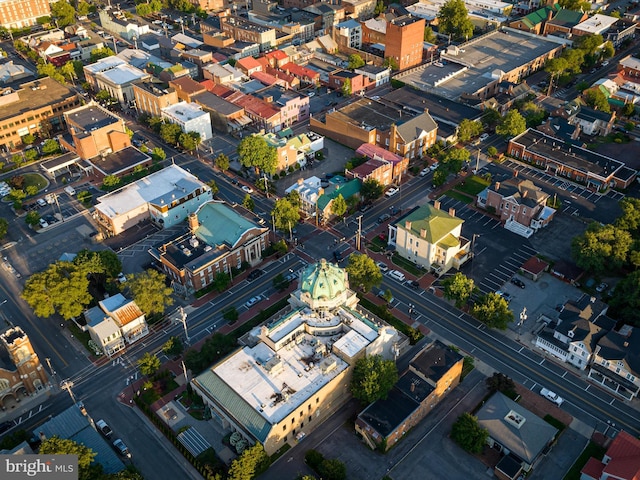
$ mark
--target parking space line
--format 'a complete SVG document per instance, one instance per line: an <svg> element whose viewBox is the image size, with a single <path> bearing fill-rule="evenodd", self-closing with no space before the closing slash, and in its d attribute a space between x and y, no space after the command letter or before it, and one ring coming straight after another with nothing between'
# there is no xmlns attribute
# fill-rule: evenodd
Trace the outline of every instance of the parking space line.
<svg viewBox="0 0 640 480"><path fill-rule="evenodd" d="M500 222L496 222L496 224L491 228L494 229L502 224Z"/></svg>
<svg viewBox="0 0 640 480"><path fill-rule="evenodd" d="M494 221L494 220L490 218L482 225L485 226L486 226L493 221Z"/></svg>

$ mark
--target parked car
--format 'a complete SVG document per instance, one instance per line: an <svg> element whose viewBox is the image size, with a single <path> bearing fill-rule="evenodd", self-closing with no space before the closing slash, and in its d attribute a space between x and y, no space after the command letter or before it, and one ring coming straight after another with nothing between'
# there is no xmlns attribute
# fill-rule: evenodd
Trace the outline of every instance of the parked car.
<svg viewBox="0 0 640 480"><path fill-rule="evenodd" d="M263 299L262 298L261 296L255 296L251 298L244 304L245 307L249 309Z"/></svg>
<svg viewBox="0 0 640 480"><path fill-rule="evenodd" d="M414 280L410 280L406 282L407 286L408 286L413 289L416 290L420 288L420 285L418 281Z"/></svg>
<svg viewBox="0 0 640 480"><path fill-rule="evenodd" d="M124 273L122 272L120 272L117 276L117 281L120 283L126 283L127 281L127 279Z"/></svg>
<svg viewBox="0 0 640 480"><path fill-rule="evenodd" d="M549 400L559 406L564 402L563 398L562 398L552 391L545 388L543 388L539 391L541 395Z"/></svg>
<svg viewBox="0 0 640 480"><path fill-rule="evenodd" d="M502 297L507 303L510 303L512 299L512 295L508 293L501 290L499 290L495 292L498 296Z"/></svg>
<svg viewBox="0 0 640 480"><path fill-rule="evenodd" d="M68 195L73 196L77 193L76 192L74 188L70 186L68 186L64 188L64 190Z"/></svg>
<svg viewBox="0 0 640 480"><path fill-rule="evenodd" d="M371 208L371 205L369 204L363 204L359 209L359 210L361 213L365 213L367 211Z"/></svg>
<svg viewBox="0 0 640 480"><path fill-rule="evenodd" d="M308 95L308 97L312 97L315 96L315 92L311 91L313 92L309 92Z"/></svg>
<svg viewBox="0 0 640 480"><path fill-rule="evenodd" d="M49 226L49 225L45 219L40 217L39 224L41 228L45 228Z"/></svg>
<svg viewBox="0 0 640 480"><path fill-rule="evenodd" d="M379 298L384 299L389 305L393 303L394 297L392 296L388 298L390 299L385 298L386 292L386 290L379 289L376 294Z"/></svg>
<svg viewBox="0 0 640 480"><path fill-rule="evenodd" d="M389 267L384 263L379 261L376 264L380 270L380 272L384 273L388 271L389 269Z"/></svg>
<svg viewBox="0 0 640 480"><path fill-rule="evenodd" d="M130 459L131 458L131 454L128 449L125 443L120 439L117 439L113 441L113 445L120 455Z"/></svg>
<svg viewBox="0 0 640 480"><path fill-rule="evenodd" d="M512 277L514 278L511 278L510 282L520 288L523 289L527 286L525 284L523 281L516 277Z"/></svg>
<svg viewBox="0 0 640 480"><path fill-rule="evenodd" d="M247 279L248 281L252 281L260 277L264 272L264 271L260 269L256 269L254 270L248 274Z"/></svg>
<svg viewBox="0 0 640 480"><path fill-rule="evenodd" d="M391 187L385 192L385 196L388 197L394 196L395 195L399 192L399 188L395 187Z"/></svg>
<svg viewBox="0 0 640 480"><path fill-rule="evenodd" d="M420 177L424 177L425 176L431 171L429 167L426 167L420 171Z"/></svg>
<svg viewBox="0 0 640 480"><path fill-rule="evenodd" d="M489 134L488 133L484 133L480 135L479 139L482 143L483 142L489 138Z"/></svg>
<svg viewBox="0 0 640 480"><path fill-rule="evenodd" d="M394 206L391 206L389 210L390 215L393 216L398 215L396 214L400 213L400 209Z"/></svg>
<svg viewBox="0 0 640 480"><path fill-rule="evenodd" d="M241 188L243 191L249 194L253 193L253 189L250 187L246 185L243 185Z"/></svg>
<svg viewBox="0 0 640 480"><path fill-rule="evenodd" d="M439 164L437 162L433 164L428 168L432 171L435 171L438 167Z"/></svg>
<svg viewBox="0 0 640 480"><path fill-rule="evenodd" d="M47 203L44 199L40 198L39 197L36 201L37 205L40 207L44 207L48 204Z"/></svg>
<svg viewBox="0 0 640 480"><path fill-rule="evenodd" d="M604 282L600 284L596 287L596 292L601 293L607 289L608 285L608 284Z"/></svg>
<svg viewBox="0 0 640 480"><path fill-rule="evenodd" d="M105 436L105 437L110 438L113 432L112 430L104 420L100 419L95 424L99 432Z"/></svg>
<svg viewBox="0 0 640 480"><path fill-rule="evenodd" d="M390 214L386 213L381 215L380 215L377 220L377 224L381 224L390 219Z"/></svg>
<svg viewBox="0 0 640 480"><path fill-rule="evenodd" d="M388 275L392 278L400 282L404 282L406 279L405 275L401 272L397 270L392 270L388 272Z"/></svg>

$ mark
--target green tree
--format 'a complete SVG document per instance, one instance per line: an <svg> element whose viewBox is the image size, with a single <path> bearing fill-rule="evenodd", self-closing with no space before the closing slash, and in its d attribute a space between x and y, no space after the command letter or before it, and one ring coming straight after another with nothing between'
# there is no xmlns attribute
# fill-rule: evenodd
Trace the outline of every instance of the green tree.
<svg viewBox="0 0 640 480"><path fill-rule="evenodd" d="M346 214L347 210L347 203L341 193L331 202L331 213L337 217L342 217Z"/></svg>
<svg viewBox="0 0 640 480"><path fill-rule="evenodd" d="M61 67L60 68L60 73L69 81L74 85L75 85L75 80L77 79L77 75L75 67L73 62L70 61L66 63Z"/></svg>
<svg viewBox="0 0 640 480"><path fill-rule="evenodd" d="M435 44L436 44L437 40L437 38L432 28L427 26L424 31L423 40L428 43Z"/></svg>
<svg viewBox="0 0 640 480"><path fill-rule="evenodd" d="M610 269L621 268L625 263L633 242L633 238L629 232L616 226L609 224L603 226L598 223L594 222L588 226L586 231L581 235L574 237L571 246L572 256L579 268L598 274Z"/></svg>
<svg viewBox="0 0 640 480"><path fill-rule="evenodd" d="M473 34L473 24L469 18L467 9L463 0L447 0L441 7L437 16L438 20L439 32L446 35L450 35L454 40L463 39L468 40Z"/></svg>
<svg viewBox="0 0 640 480"><path fill-rule="evenodd" d="M37 66L37 72L40 77L46 76L51 78L55 80L60 83L64 83L64 77L53 64L49 63L39 63Z"/></svg>
<svg viewBox="0 0 640 480"><path fill-rule="evenodd" d="M439 165L435 171L433 177L432 182L435 187L439 187L445 183L449 173L447 169L444 165Z"/></svg>
<svg viewBox="0 0 640 480"><path fill-rule="evenodd" d="M567 60L561 57L557 57L548 60L545 65L545 71L550 74L549 86L547 94L550 95L555 81L569 68L569 64Z"/></svg>
<svg viewBox="0 0 640 480"><path fill-rule="evenodd" d="M263 137L259 135L251 135L242 139L238 146L238 154L241 165L248 168L251 167L255 169L257 174L263 171L270 175L274 173L277 165L277 152L275 147L269 145Z"/></svg>
<svg viewBox="0 0 640 480"><path fill-rule="evenodd" d="M107 47L103 47L101 48L97 48L92 50L90 54L90 58L89 63L94 63L103 58L116 55L115 53L111 48Z"/></svg>
<svg viewBox="0 0 640 480"><path fill-rule="evenodd" d="M374 178L367 178L362 184L360 194L365 201L373 201L381 197L384 191L384 186Z"/></svg>
<svg viewBox="0 0 640 480"><path fill-rule="evenodd" d="M104 187L111 188L115 187L120 184L121 181L120 178L114 175L108 175L103 178L103 183Z"/></svg>
<svg viewBox="0 0 640 480"><path fill-rule="evenodd" d="M250 194L246 194L243 200L242 205L248 210L253 212L255 208L255 203L253 199Z"/></svg>
<svg viewBox="0 0 640 480"><path fill-rule="evenodd" d="M75 24L75 10L73 6L69 3L64 0L59 0L51 5L51 14L57 21L58 27L63 28L67 26Z"/></svg>
<svg viewBox="0 0 640 480"><path fill-rule="evenodd" d="M33 226L37 226L39 224L40 216L38 212L34 211L31 211L26 214L25 219L26 224L33 227Z"/></svg>
<svg viewBox="0 0 640 480"><path fill-rule="evenodd" d="M294 208L300 209L302 205L302 201L300 195L300 194L297 190L293 190L291 191L290 191L286 198L291 204Z"/></svg>
<svg viewBox="0 0 640 480"><path fill-rule="evenodd" d="M136 13L138 16L145 17L149 16L153 13L150 5L146 3L140 3L136 5Z"/></svg>
<svg viewBox="0 0 640 480"><path fill-rule="evenodd" d="M393 71L398 71L399 67L397 60L393 57L391 56L387 56L389 57L385 57L383 64L384 68L389 68Z"/></svg>
<svg viewBox="0 0 640 480"><path fill-rule="evenodd" d="M162 123L160 127L160 135L164 141L171 145L176 145L181 134L183 133L180 126L178 124L168 123Z"/></svg>
<svg viewBox="0 0 640 480"><path fill-rule="evenodd" d="M53 436L43 441L39 448L39 454L45 455L54 454L76 455L78 459L79 480L90 480L91 468L93 462L96 454L93 450L83 445L72 440L59 438L58 436Z"/></svg>
<svg viewBox="0 0 640 480"><path fill-rule="evenodd" d="M489 127L494 127L502 118L500 114L497 110L490 108L486 108L484 111L481 119L482 123Z"/></svg>
<svg viewBox="0 0 640 480"><path fill-rule="evenodd" d="M389 391L393 388L398 378L398 373L396 365L392 360L385 360L379 355L361 357L355 364L350 388L353 396L364 404L369 404L380 399L386 399Z"/></svg>
<svg viewBox="0 0 640 480"><path fill-rule="evenodd" d="M560 0L559 3L563 8L570 10L580 11L585 12L589 12L591 8L591 4L585 0Z"/></svg>
<svg viewBox="0 0 640 480"><path fill-rule="evenodd" d="M516 389L514 381L509 377L502 373L496 372L485 380L487 387L490 392L496 392L498 391L510 397L515 397L516 393Z"/></svg>
<svg viewBox="0 0 640 480"><path fill-rule="evenodd" d="M91 11L92 6L88 3L83 0L80 0L77 4L77 15L80 16L84 16L88 15Z"/></svg>
<svg viewBox="0 0 640 480"><path fill-rule="evenodd" d="M374 12L374 16L377 16L385 11L386 7L383 0L378 0L375 7Z"/></svg>
<svg viewBox="0 0 640 480"><path fill-rule="evenodd" d="M227 479L230 480L253 480L259 474L266 470L270 464L270 460L263 447L260 443L256 444L244 450L240 456L233 461L229 469Z"/></svg>
<svg viewBox="0 0 640 480"><path fill-rule="evenodd" d="M280 273L274 277L272 281L272 286L279 291L283 291L284 290L289 286L290 282L286 279L282 273Z"/></svg>
<svg viewBox="0 0 640 480"><path fill-rule="evenodd" d="M488 431L480 426L476 417L465 411L455 422L452 427L451 438L465 450L476 455L482 453L484 446L488 439L489 435Z"/></svg>
<svg viewBox="0 0 640 480"><path fill-rule="evenodd" d="M456 174L461 171L463 164L470 160L470 153L467 149L463 148L449 148L446 152L440 159L440 164L450 172Z"/></svg>
<svg viewBox="0 0 640 480"><path fill-rule="evenodd" d="M640 327L640 295L637 294L640 292L640 270L637 270L625 276L617 285L613 296L609 302L613 314L618 318L624 319L628 323L633 323L636 327Z"/></svg>
<svg viewBox="0 0 640 480"><path fill-rule="evenodd" d="M509 308L505 299L493 292L488 293L488 294L481 296L472 308L471 313L480 321L485 324L490 328L495 328L501 330L505 330L509 323L513 321L513 313Z"/></svg>
<svg viewBox="0 0 640 480"><path fill-rule="evenodd" d="M182 148L190 152L195 151L201 142L201 137L199 133L195 132L187 132L185 133L181 133L178 138L178 142Z"/></svg>
<svg viewBox="0 0 640 480"><path fill-rule="evenodd" d="M364 292L369 292L373 286L377 286L381 284L382 280L382 274L379 268L373 259L367 255L359 254L350 255L346 269L348 274L349 282L352 288L356 287L361 289Z"/></svg>
<svg viewBox="0 0 640 480"><path fill-rule="evenodd" d="M365 62L359 54L351 54L348 58L348 68L354 70L361 67L365 65Z"/></svg>
<svg viewBox="0 0 640 480"><path fill-rule="evenodd" d="M498 151L496 147L494 146L489 146L487 150L487 155L491 156L489 157L494 157L497 155Z"/></svg>
<svg viewBox="0 0 640 480"><path fill-rule="evenodd" d="M444 297L450 300L454 300L456 308L460 308L464 306L477 289L473 279L467 277L459 271L453 275L448 277L441 282L444 290Z"/></svg>
<svg viewBox="0 0 640 480"><path fill-rule="evenodd" d="M214 196L219 192L219 188L215 180L210 180L207 184L211 189L212 195Z"/></svg>
<svg viewBox="0 0 640 480"><path fill-rule="evenodd" d="M609 113L611 109L607 98L603 92L598 88L594 88L592 89L586 90L583 94L584 99L586 104L594 109Z"/></svg>
<svg viewBox="0 0 640 480"><path fill-rule="evenodd" d="M627 117L631 117L635 115L636 111L635 106L633 103L629 103L625 104L622 110L622 114Z"/></svg>
<svg viewBox="0 0 640 480"><path fill-rule="evenodd" d="M506 137L513 137L523 133L526 129L526 121L522 115L516 110L513 109L508 111L496 127L496 133L497 133Z"/></svg>
<svg viewBox="0 0 640 480"><path fill-rule="evenodd" d="M159 369L161 365L160 359L154 355L150 354L149 352L145 352L144 354L137 362L141 373L146 376L151 376L156 373Z"/></svg>
<svg viewBox="0 0 640 480"><path fill-rule="evenodd" d="M567 64L567 70L572 73L577 74L581 73L582 68L585 60L585 51L580 49L574 48L567 48L562 54L562 58L566 60Z"/></svg>
<svg viewBox="0 0 640 480"><path fill-rule="evenodd" d="M166 159L166 154L164 150L160 147L154 147L151 152L151 154L154 160L158 161L162 161Z"/></svg>
<svg viewBox="0 0 640 480"><path fill-rule="evenodd" d="M36 138L35 137L35 136L31 134L27 134L22 137L21 138L22 143L26 145L30 145L34 143Z"/></svg>
<svg viewBox="0 0 640 480"><path fill-rule="evenodd" d="M38 154L37 150L35 148L27 150L24 154L24 158L28 161L30 162L35 160L37 158Z"/></svg>
<svg viewBox="0 0 640 480"><path fill-rule="evenodd" d="M342 94L346 97L351 96L352 92L352 89L351 80L348 78L343 82L341 90Z"/></svg>
<svg viewBox="0 0 640 480"><path fill-rule="evenodd" d="M9 224L7 220L4 218L0 218L0 239L5 237L8 232L8 228Z"/></svg>
<svg viewBox="0 0 640 480"><path fill-rule="evenodd" d="M586 55L594 56L603 44L604 42L602 35L598 34L593 35L586 35L578 36L574 41L573 47L580 49L585 51Z"/></svg>
<svg viewBox="0 0 640 480"><path fill-rule="evenodd" d="M336 459L324 459L318 468L318 472L323 480L346 480L347 476L346 471L346 467L344 463Z"/></svg>
<svg viewBox="0 0 640 480"><path fill-rule="evenodd" d="M622 211L622 215L616 220L616 226L633 234L637 237L640 236L640 199L630 197L626 197L619 202L619 205Z"/></svg>
<svg viewBox="0 0 640 480"><path fill-rule="evenodd" d="M230 165L230 161L228 157L228 156L223 153L221 153L216 157L215 162L214 161L216 167L223 171L225 171L229 169Z"/></svg>
<svg viewBox="0 0 640 480"><path fill-rule="evenodd" d="M460 123L458 129L458 139L462 142L468 142L472 138L477 136L481 134L483 130L483 126L481 122L477 121L473 121L468 119L463 119Z"/></svg>
<svg viewBox="0 0 640 480"><path fill-rule="evenodd" d="M215 275L213 281L213 285L215 290L219 292L226 290L231 283L231 278L229 273L224 272L220 272Z"/></svg>
<svg viewBox="0 0 640 480"><path fill-rule="evenodd" d="M276 201L274 208L272 212L276 228L282 231L291 232L291 229L296 225L300 218L299 211L285 198L277 200Z"/></svg>
<svg viewBox="0 0 640 480"><path fill-rule="evenodd" d="M60 147L57 141L53 139L47 139L44 143L41 148L43 154L45 155L49 155L54 154L60 152Z"/></svg>
<svg viewBox="0 0 640 480"><path fill-rule="evenodd" d="M92 195L89 191L84 190L79 192L78 191L77 197L78 201L83 204L87 204L91 201Z"/></svg>
<svg viewBox="0 0 640 480"><path fill-rule="evenodd" d="M133 299L141 310L147 315L158 314L164 313L165 308L173 304L173 299L171 295L173 292L171 288L166 286L166 276L158 271L149 269L143 272L135 274L129 278L125 285L127 289L131 292Z"/></svg>
<svg viewBox="0 0 640 480"><path fill-rule="evenodd" d="M529 101L524 103L520 109L520 112L525 119L527 128L533 128L541 124L544 120L546 116L546 110L536 105L533 101Z"/></svg>

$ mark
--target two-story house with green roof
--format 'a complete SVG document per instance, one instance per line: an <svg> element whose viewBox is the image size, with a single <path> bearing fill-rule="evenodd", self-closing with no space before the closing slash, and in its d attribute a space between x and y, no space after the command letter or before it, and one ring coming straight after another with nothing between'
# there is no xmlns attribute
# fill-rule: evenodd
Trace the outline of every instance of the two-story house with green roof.
<svg viewBox="0 0 640 480"><path fill-rule="evenodd" d="M543 31L545 22L552 19L558 11L563 10L558 3L550 6L545 6L523 17L509 23L509 27L523 31L540 35Z"/></svg>
<svg viewBox="0 0 640 480"><path fill-rule="evenodd" d="M334 215L333 210L333 201L341 195L349 204L349 200L353 197L359 198L361 186L361 182L358 178L337 185L328 187L321 196L320 195L316 203L316 221L319 223L325 223L331 219Z"/></svg>
<svg viewBox="0 0 640 480"><path fill-rule="evenodd" d="M452 268L458 268L471 257L471 241L461 236L461 230L464 220L455 216L455 210L451 209L447 212L440 210L440 202L436 201L433 205L427 204L415 208L395 222L389 225L389 244L395 247L398 254L417 265L430 269L440 275Z"/></svg>

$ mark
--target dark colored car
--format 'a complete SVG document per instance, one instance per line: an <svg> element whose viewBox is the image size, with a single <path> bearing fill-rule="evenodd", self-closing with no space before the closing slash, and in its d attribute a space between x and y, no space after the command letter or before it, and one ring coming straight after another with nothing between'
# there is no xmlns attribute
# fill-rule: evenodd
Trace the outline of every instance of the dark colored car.
<svg viewBox="0 0 640 480"><path fill-rule="evenodd" d="M394 206L391 206L389 210L390 215L394 216L400 213L400 209Z"/></svg>
<svg viewBox="0 0 640 480"><path fill-rule="evenodd" d="M381 224L388 220L390 217L390 215L385 213L385 214L380 215L377 220L377 223Z"/></svg>
<svg viewBox="0 0 640 480"><path fill-rule="evenodd" d="M522 289L524 289L526 285L525 284L523 281L515 277L510 280L512 284L513 284Z"/></svg>
<svg viewBox="0 0 640 480"><path fill-rule="evenodd" d="M260 269L256 269L254 270L248 274L247 279L248 281L252 281L260 277L264 272L264 271Z"/></svg>
<svg viewBox="0 0 640 480"><path fill-rule="evenodd" d="M407 285L411 288L415 290L419 289L420 287L420 285L418 281L414 280L409 280L408 282L407 280Z"/></svg>

